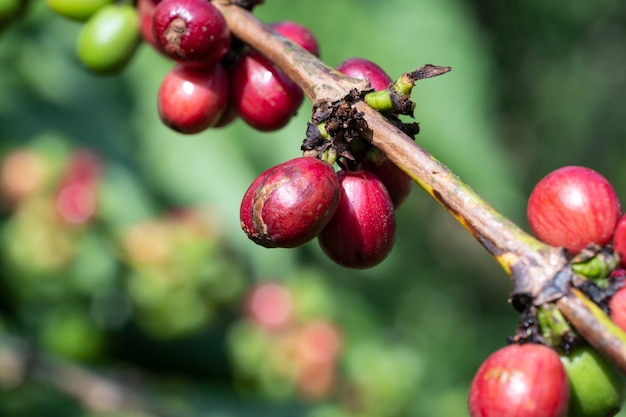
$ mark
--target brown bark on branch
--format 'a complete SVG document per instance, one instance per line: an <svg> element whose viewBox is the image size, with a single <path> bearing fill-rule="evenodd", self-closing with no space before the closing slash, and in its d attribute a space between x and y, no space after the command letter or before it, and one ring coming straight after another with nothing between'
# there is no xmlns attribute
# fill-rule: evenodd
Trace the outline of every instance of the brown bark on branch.
<svg viewBox="0 0 626 417"><path fill-rule="evenodd" d="M592 309L583 293L570 288L572 272L569 262L562 249L549 246L537 240L491 207L449 169L363 101L357 101L353 106L363 114L369 130L365 138L378 148L435 199L466 228L501 265L513 279L513 303L518 309L524 306L515 305L516 297L529 299L537 305L557 301L564 315L589 342L612 359L626 374L626 335L599 309ZM233 34L267 57L301 87L314 105L323 101L334 102L345 98L352 89L364 90L370 86L365 82L344 76L292 42L276 33L268 26L243 9L230 5L228 1L221 0L213 2L223 14Z"/></svg>

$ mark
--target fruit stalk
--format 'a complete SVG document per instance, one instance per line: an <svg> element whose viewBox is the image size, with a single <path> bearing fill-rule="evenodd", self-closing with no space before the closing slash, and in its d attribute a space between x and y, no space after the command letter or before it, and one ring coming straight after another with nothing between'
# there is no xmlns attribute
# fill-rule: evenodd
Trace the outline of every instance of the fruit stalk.
<svg viewBox="0 0 626 417"><path fill-rule="evenodd" d="M368 140L381 151L434 198L470 232L501 265L513 280L513 294L529 295L535 305L558 300L557 304L565 316L589 342L612 359L626 374L626 335L610 322L609 318L601 310L592 308L583 293L569 289L569 284L572 271L563 250L543 243L524 231L489 205L449 169L365 102L357 101L354 105L355 109L362 113L369 129ZM246 11L225 0L220 0L213 3L223 14L232 33L264 55L299 85L307 96L314 104L323 101L333 102L342 99L353 89L361 90L368 87L366 82L344 76L289 40L276 34L271 28Z"/></svg>

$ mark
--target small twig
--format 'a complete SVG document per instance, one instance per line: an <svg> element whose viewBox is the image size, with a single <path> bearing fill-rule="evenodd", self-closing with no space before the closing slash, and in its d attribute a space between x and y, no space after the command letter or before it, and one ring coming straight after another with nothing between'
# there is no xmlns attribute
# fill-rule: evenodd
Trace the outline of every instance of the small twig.
<svg viewBox="0 0 626 417"><path fill-rule="evenodd" d="M370 141L435 199L465 227L502 266L513 279L513 296L520 295L527 297L536 304L560 300L557 304L565 316L588 341L614 360L626 374L626 336L617 326L610 326L600 313L590 312L590 307L580 300L582 295L569 293L569 281L573 275L569 261L562 250L542 243L500 214L484 201L449 169L363 101L357 101L353 105L356 110L362 113L370 133L364 138ZM268 26L243 9L231 6L220 1L213 2L224 15L232 33L267 57L301 87L315 105L322 101L334 102L346 97L353 88L361 91L369 87L368 83L344 76L292 42L276 33ZM607 334L612 335L611 344L605 343ZM581 317L593 318L581 321Z"/></svg>
<svg viewBox="0 0 626 417"><path fill-rule="evenodd" d="M626 369L626 335L611 320L598 305L594 303L580 291L572 288L571 293L557 301L557 306L570 322L577 332L599 351L603 352L615 362L622 370Z"/></svg>

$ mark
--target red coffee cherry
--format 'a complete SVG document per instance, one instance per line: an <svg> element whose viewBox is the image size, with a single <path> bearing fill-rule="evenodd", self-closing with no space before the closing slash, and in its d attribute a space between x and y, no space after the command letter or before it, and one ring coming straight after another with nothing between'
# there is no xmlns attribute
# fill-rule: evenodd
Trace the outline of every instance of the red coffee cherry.
<svg viewBox="0 0 626 417"><path fill-rule="evenodd" d="M287 248L299 246L313 239L326 226L336 209L339 198L339 185L333 168L325 162L311 157L299 157L280 164L262 174L252 184L245 194L240 209L241 227L251 240L260 245L267 247L280 247Z"/></svg>
<svg viewBox="0 0 626 417"><path fill-rule="evenodd" d="M271 167L259 175L250 185L244 194L240 207L240 225L245 234L253 241L262 240L253 223L252 214L252 206L257 188L261 185L267 176L275 167Z"/></svg>
<svg viewBox="0 0 626 417"><path fill-rule="evenodd" d="M626 267L626 215L623 215L618 221L614 231L613 242L613 246L615 251L620 255L621 261L621 265Z"/></svg>
<svg viewBox="0 0 626 417"><path fill-rule="evenodd" d="M609 302L610 316L614 323L624 331L626 332L626 287L622 287L612 296Z"/></svg>
<svg viewBox="0 0 626 417"><path fill-rule="evenodd" d="M293 116L302 103L304 97L301 89L279 69L273 66L267 58L252 49L244 54L238 61L234 70L232 85L233 102L241 118L250 126L261 131L272 131L277 130L285 126Z"/></svg>
<svg viewBox="0 0 626 417"><path fill-rule="evenodd" d="M229 123L238 115L249 125L261 131L272 131L277 130L285 126L300 106L303 100L303 94L299 87L283 73L272 65L266 58L254 51L248 51L240 60L236 67L233 85L233 101L228 116L219 126L223 126ZM288 21L280 21L271 25L276 32L288 38L314 55L319 56L319 49L316 39L310 30L294 22Z"/></svg>
<svg viewBox="0 0 626 417"><path fill-rule="evenodd" d="M361 166L364 170L371 172L377 176L382 181L390 196L395 210L403 203L410 193L413 185L412 179L385 156L385 155L378 151L376 157L364 161Z"/></svg>
<svg viewBox="0 0 626 417"><path fill-rule="evenodd" d="M297 44L315 56L319 57L319 46L313 33L307 28L297 23L290 21L281 21L271 24L271 26L276 32Z"/></svg>
<svg viewBox="0 0 626 417"><path fill-rule="evenodd" d="M231 41L230 32L224 18L216 7L206 0L163 0L154 10L152 27L155 41L158 49L173 60L195 65L210 65L218 61L225 56L230 46Z"/></svg>
<svg viewBox="0 0 626 417"><path fill-rule="evenodd" d="M387 89L392 82L392 80L381 67L371 61L362 58L354 57L345 60L336 67L337 70L347 76L359 79L369 79L370 84L374 90L378 91Z"/></svg>
<svg viewBox="0 0 626 417"><path fill-rule="evenodd" d="M160 0L137 0L137 10L139 18L139 26L141 35L143 40L148 43L153 47L157 49L156 43L154 38L154 34L152 28L153 15L157 5L162 1Z"/></svg>
<svg viewBox="0 0 626 417"><path fill-rule="evenodd" d="M367 268L375 266L384 260L390 252L395 242L396 224L393 204L389 195L381 181L372 173L365 171L358 171L354 172L342 170L337 175L341 189L341 197L336 211L330 222L318 236L318 241L322 249L327 256L340 265L351 268Z"/></svg>
<svg viewBox="0 0 626 417"><path fill-rule="evenodd" d="M337 379L337 364L342 348L342 333L335 323L322 320L317 320L305 324L296 330L294 337L294 356L293 360L296 370L296 385L301 394L308 399L320 399L328 395L336 388Z"/></svg>
<svg viewBox="0 0 626 417"><path fill-rule="evenodd" d="M527 213L530 226L533 232L540 240L554 246L563 246L575 255L591 243L604 245L610 242L621 211L619 199L614 189L607 179L592 169L579 166L566 166L552 172L542 179L534 188L528 202Z"/></svg>
<svg viewBox="0 0 626 417"><path fill-rule="evenodd" d="M86 223L92 219L96 213L97 207L97 183L101 177L103 166L100 156L88 150L80 150L71 155L60 181L55 197L55 206L60 219L66 223L77 225Z"/></svg>
<svg viewBox="0 0 626 417"><path fill-rule="evenodd" d="M227 105L229 96L229 85L227 73L220 62L209 68L194 67L178 64L164 77L159 90L157 101L159 115L164 124L181 133L192 134L200 132L216 124L222 115Z"/></svg>
<svg viewBox="0 0 626 417"><path fill-rule="evenodd" d="M211 127L218 128L227 126L231 124L239 115L237 109L232 101L232 96L227 104L225 109L218 121Z"/></svg>
<svg viewBox="0 0 626 417"><path fill-rule="evenodd" d="M283 328L291 322L294 311L294 302L291 290L281 283L275 282L262 282L251 289L246 298L245 307L247 315L258 325L264 328L273 329L278 329Z"/></svg>
<svg viewBox="0 0 626 417"><path fill-rule="evenodd" d="M563 417L567 415L570 391L566 372L556 351L546 346L537 344L513 344L497 350L485 360L472 381L469 394L469 411L471 417Z"/></svg>

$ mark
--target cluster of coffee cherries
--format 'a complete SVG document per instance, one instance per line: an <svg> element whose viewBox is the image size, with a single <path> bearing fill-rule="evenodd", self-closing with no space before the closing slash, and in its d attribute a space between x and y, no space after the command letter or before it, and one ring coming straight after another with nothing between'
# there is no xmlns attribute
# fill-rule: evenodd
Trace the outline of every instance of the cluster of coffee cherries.
<svg viewBox="0 0 626 417"><path fill-rule="evenodd" d="M161 120L173 130L186 134L195 134L212 127L224 127L239 117L250 126L260 131L275 131L285 126L303 103L304 94L297 85L260 53L247 47L232 36L222 14L211 2L204 0L139 0L137 6L140 22L140 30L144 39L158 51L177 64L163 78L158 94L158 109ZM288 20L271 24L273 30L291 40L314 55L318 55L318 45L311 32L303 26Z"/></svg>
<svg viewBox="0 0 626 417"><path fill-rule="evenodd" d="M613 364L588 345L581 345L566 354L542 344L528 343L526 344L511 344L496 351L485 360L474 377L469 391L469 410L472 417L516 416L523 417L587 417L614 416L620 409L623 402L626 387L622 376Z"/></svg>
<svg viewBox="0 0 626 417"><path fill-rule="evenodd" d="M0 255L8 272L5 278L13 297L25 305L46 305L42 319L51 326L42 326L42 333L51 328L59 334L42 335L56 352L72 356L86 346L92 354L104 346L104 331L132 321L142 330L154 337L174 339L205 331L212 326L239 296L245 284L246 275L240 265L223 246L219 229L206 213L207 209L185 206L156 211L138 183L112 162L106 161L93 149L75 147L66 137L49 134L34 138L28 145L10 149L0 160L0 214L3 218L0 236ZM74 329L84 337L64 337L64 329ZM102 313L90 314L77 306L89 306ZM123 303L117 296L110 298L101 294L120 294L125 293ZM134 211L128 209L129 197L136 203ZM116 311L111 316L105 311ZM77 342L87 339L89 343Z"/></svg>
<svg viewBox="0 0 626 417"><path fill-rule="evenodd" d="M45 187L49 187L54 174L54 189L51 198L57 220L65 226L79 226L90 222L96 213L96 195L103 165L100 156L88 149L78 150L67 156L58 172L53 174L43 158L34 150L25 147L11 151L0 163L0 194L3 198L3 209L10 210L17 210L21 205L25 205L44 192Z"/></svg>
<svg viewBox="0 0 626 417"><path fill-rule="evenodd" d="M350 316L356 313L367 320L374 318L358 303L353 303L327 281L316 269L307 268L296 271L281 279L265 278L248 288L242 300L243 314L229 329L227 347L233 366L236 385L242 391L260 393L275 400L293 401L294 397L310 406L310 416L394 416L407 415L413 403L413 393L422 373L422 359L414 349L396 340L392 341L374 329L361 328L357 333L350 330Z"/></svg>
<svg viewBox="0 0 626 417"><path fill-rule="evenodd" d="M293 248L304 244L316 238L325 254L339 265L351 268L368 268L377 265L388 256L395 242L396 224L395 211L410 193L412 182L409 176L399 169L379 151L370 145L359 142L359 146L366 146L367 150L358 164L344 165L336 172L332 165L333 161L307 156L295 158L270 168L256 178L245 193L240 208L241 227L249 238L258 244L270 248ZM350 58L341 63L336 69L348 76L360 79L368 79L374 90L386 90L392 82L390 78L376 63L360 58Z"/></svg>
<svg viewBox="0 0 626 417"><path fill-rule="evenodd" d="M486 417L508 415L542 417L584 417L613 416L619 411L626 396L626 384L616 367L592 347L577 336L557 310L542 306L532 320L538 324L541 343L513 343L495 352L481 365L472 383L469 396L469 408L471 417ZM576 284L583 290L592 288L591 298L600 304L617 326L626 331L626 289L623 285L626 254L626 216L622 215L619 198L611 183L597 171L581 166L565 166L551 172L538 182L531 193L527 208L529 226L538 239L553 246L562 247L571 258L572 267L584 284Z"/></svg>
<svg viewBox="0 0 626 417"><path fill-rule="evenodd" d="M317 400L330 397L338 385L339 365L343 350L343 331L329 314L320 307L328 304L328 299L312 309L310 305L307 312L307 298L316 293L328 297L328 289L304 273L299 282L265 280L249 288L244 300L244 317L232 328L229 336L231 353L238 379L245 385L255 387L270 396L280 398L295 394L307 400Z"/></svg>
<svg viewBox="0 0 626 417"><path fill-rule="evenodd" d="M177 63L163 79L158 94L158 110L162 121L176 131L189 134L198 133L208 128L225 126L237 117L259 131L273 131L284 127L301 105L304 95L299 87L260 53L237 43L230 34L224 18L212 4L204 0L139 0L138 5L142 33L145 39L159 51ZM374 148L355 169L334 171L331 161L305 156L291 160L267 170L256 179L245 194L241 207L241 227L251 239L262 246L292 248L306 243L316 237L327 256L341 265L354 268L367 268L377 264L387 257L395 240L395 209L410 192L411 180ZM392 80L380 67L365 59L353 58L341 63L337 69L351 78L369 79L373 90L387 90ZM284 21L270 25L276 32L288 38L312 54L318 56L319 48L314 36L307 28L293 22Z"/></svg>
<svg viewBox="0 0 626 417"><path fill-rule="evenodd" d="M87 67L102 73L117 71L127 63L141 38L176 64L163 78L157 96L158 113L164 124L181 133L194 134L210 128L226 126L238 117L253 128L265 132L277 130L285 126L301 105L304 97L302 90L268 59L232 36L223 15L209 0L138 0L135 7L128 2L114 3L110 0L92 0L81 3L64 0L47 0L51 8L68 17L87 21L79 38L78 54ZM245 195L241 210L242 227L251 239L266 247L297 247L317 237L326 255L341 265L354 268L371 268L387 257L395 241L395 210L411 190L411 180L376 149L360 140L360 158L343 165L337 173L332 167L337 159L303 156L267 170L255 181ZM393 81L379 66L365 59L351 58L341 63L336 69L351 78L368 79L373 91L387 90ZM282 21L271 24L271 29L319 57L318 43L310 30L294 22ZM133 26L134 32L125 26Z"/></svg>

